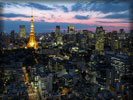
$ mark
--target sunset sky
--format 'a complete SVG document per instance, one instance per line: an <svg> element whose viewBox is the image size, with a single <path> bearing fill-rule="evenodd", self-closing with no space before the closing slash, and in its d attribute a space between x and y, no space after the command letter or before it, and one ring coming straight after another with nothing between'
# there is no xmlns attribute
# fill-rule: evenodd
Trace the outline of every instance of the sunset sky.
<svg viewBox="0 0 133 100"><path fill-rule="evenodd" d="M15 32L19 32L19 25L25 25L26 27L26 32L29 33L30 31L30 21L31 11L31 7L33 8L34 22L34 31L38 33L41 32L50 32L55 30L56 25L60 25L62 31L63 30L67 30L68 25L74 25L76 30L80 30L85 29L95 32L96 28L99 24L103 26L105 30L110 31L115 30L120 31L118 30L122 28L128 31L129 29L129 3L123 2L114 3L112 2L90 2L84 1L70 2L71 0L68 2L29 2L25 3L15 2L6 2L2 3L2 8L0 8L4 11L0 14L0 21L3 21L4 30L9 33L11 30L15 30Z"/></svg>

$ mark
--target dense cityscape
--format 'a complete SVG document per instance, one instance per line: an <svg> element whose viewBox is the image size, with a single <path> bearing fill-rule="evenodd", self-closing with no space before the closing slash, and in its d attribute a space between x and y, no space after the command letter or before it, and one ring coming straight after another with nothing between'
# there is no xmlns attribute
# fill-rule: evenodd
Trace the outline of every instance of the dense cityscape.
<svg viewBox="0 0 133 100"><path fill-rule="evenodd" d="M102 25L98 25L95 28L95 32L87 30L77 30L73 24L69 25L67 30L61 31L61 26L57 24L55 28L57 30L47 33L34 33L34 10L30 9L32 10L30 21L30 31L28 35L26 32L26 26L21 24L19 26L18 24L19 32L18 34L13 28L8 35L6 32L0 32L0 95L0 100L132 100L133 98L133 62L133 29L128 32L123 29L116 30L112 30L111 32L106 31Z"/></svg>

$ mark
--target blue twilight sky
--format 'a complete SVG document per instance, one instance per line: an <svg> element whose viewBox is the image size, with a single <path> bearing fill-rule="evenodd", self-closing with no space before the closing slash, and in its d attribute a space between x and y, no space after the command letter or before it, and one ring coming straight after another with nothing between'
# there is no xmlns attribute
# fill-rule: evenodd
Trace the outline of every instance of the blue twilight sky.
<svg viewBox="0 0 133 100"><path fill-rule="evenodd" d="M105 30L110 31L115 30L120 31L118 30L122 28L126 30L124 31L129 31L129 28L131 21L129 21L129 14L130 14L129 10L130 6L128 2L105 2L107 1L97 2L93 0L92 0L90 1L85 1L59 2L16 2L18 1L10 2L1 2L1 6L0 9L2 9L2 13L0 13L0 20L3 24L2 23L3 28L2 31L5 31L9 33L11 30L15 30L15 32L19 32L19 25L25 25L26 27L26 33L30 33L30 21L31 11L31 7L33 8L34 22L34 30L36 33L49 32L55 31L55 29L56 25L60 25L62 31L66 30L67 32L67 28L70 24L75 26L75 30L81 30L86 29L95 32L96 28L99 24L103 26Z"/></svg>

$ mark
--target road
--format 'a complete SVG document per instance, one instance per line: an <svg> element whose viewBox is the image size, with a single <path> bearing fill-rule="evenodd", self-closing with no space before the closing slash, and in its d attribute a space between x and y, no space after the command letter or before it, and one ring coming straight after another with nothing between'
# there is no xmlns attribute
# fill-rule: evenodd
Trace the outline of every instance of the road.
<svg viewBox="0 0 133 100"><path fill-rule="evenodd" d="M37 95L38 93L33 91L33 89L30 83L29 82L28 76L27 76L26 72L26 68L24 66L22 69L24 73L25 79L24 78L26 85L27 83L28 89L27 88L28 92L29 100L39 100L39 96Z"/></svg>

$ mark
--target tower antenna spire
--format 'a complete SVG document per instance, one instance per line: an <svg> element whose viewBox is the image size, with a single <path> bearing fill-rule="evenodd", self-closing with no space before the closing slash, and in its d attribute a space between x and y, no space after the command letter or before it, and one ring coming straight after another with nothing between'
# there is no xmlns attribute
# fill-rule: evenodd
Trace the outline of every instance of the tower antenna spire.
<svg viewBox="0 0 133 100"><path fill-rule="evenodd" d="M31 16L33 16L33 7L31 7Z"/></svg>

